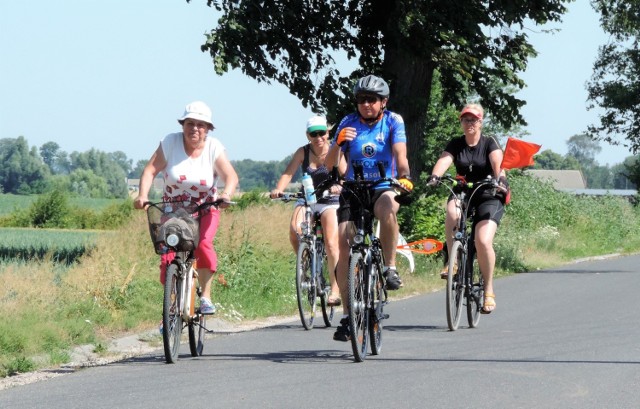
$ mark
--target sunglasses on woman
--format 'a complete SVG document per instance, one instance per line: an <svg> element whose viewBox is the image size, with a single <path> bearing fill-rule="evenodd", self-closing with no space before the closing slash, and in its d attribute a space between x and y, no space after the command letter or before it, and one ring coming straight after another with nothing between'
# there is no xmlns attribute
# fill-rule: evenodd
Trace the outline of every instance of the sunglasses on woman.
<svg viewBox="0 0 640 409"><path fill-rule="evenodd" d="M327 131L316 131L309 133L309 136L312 138L321 137L325 135L326 135Z"/></svg>

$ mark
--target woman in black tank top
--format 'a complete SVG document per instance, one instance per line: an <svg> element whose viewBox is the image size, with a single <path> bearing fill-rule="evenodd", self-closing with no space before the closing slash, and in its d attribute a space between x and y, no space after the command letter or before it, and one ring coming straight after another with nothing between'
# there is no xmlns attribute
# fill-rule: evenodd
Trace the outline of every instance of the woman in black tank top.
<svg viewBox="0 0 640 409"><path fill-rule="evenodd" d="M280 197L293 178L298 169L311 175L315 187L331 175L324 163L329 147L329 130L325 117L315 116L308 120L306 135L308 143L297 149L275 187L270 193L271 198ZM341 301L335 274L335 268L338 258L338 227L336 211L338 206L338 196L337 191L324 196L319 194L317 204L314 205L314 212L320 213L327 256L328 268L330 272L331 293L328 299L329 305L340 305ZM293 251L297 252L301 232L300 225L304 216L304 201L299 201L295 206L291 220L289 232L289 236Z"/></svg>
<svg viewBox="0 0 640 409"><path fill-rule="evenodd" d="M455 165L457 175L464 177L467 182L476 182L484 179L488 176L495 177L503 186L508 187L505 174L501 167L503 155L502 149L493 138L482 135L483 108L477 104L469 104L463 108L459 116L461 125L464 135L449 142L434 167L430 179L430 183L443 175L451 165ZM482 313L491 313L496 307L493 285L493 275L495 264L495 252L493 246L493 240L504 211L503 203L500 199L487 192L471 203L476 209L475 243L478 261L485 285L485 300ZM445 229L447 248L451 248L453 241L453 233L459 217L459 211L454 200L449 200L447 204L447 214L445 222ZM441 277L446 279L446 273L443 269Z"/></svg>

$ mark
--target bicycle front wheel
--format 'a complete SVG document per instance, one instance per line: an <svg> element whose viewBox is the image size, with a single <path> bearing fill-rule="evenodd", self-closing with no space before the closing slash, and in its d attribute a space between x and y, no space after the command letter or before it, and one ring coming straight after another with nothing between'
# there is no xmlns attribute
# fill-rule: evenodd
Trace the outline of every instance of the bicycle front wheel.
<svg viewBox="0 0 640 409"><path fill-rule="evenodd" d="M317 287L315 278L312 271L313 265L313 253L309 243L305 241L301 241L298 248L296 267L296 286L298 306L301 321L304 328L308 330L313 328L316 307Z"/></svg>
<svg viewBox="0 0 640 409"><path fill-rule="evenodd" d="M452 331L457 330L460 321L462 304L464 293L463 277L465 269L465 258L463 244L459 241L455 241L449 254L446 296L446 310L448 327Z"/></svg>
<svg viewBox="0 0 640 409"><path fill-rule="evenodd" d="M363 255L358 250L351 254L348 274L349 288L349 316L350 335L352 348L356 362L361 362L366 358L368 341L369 309L367 305L367 292L368 278L366 272L366 264Z"/></svg>
<svg viewBox="0 0 640 409"><path fill-rule="evenodd" d="M330 306L327 304L329 295L331 291L329 274L326 255L323 250L322 255L318 255L317 270L318 288L321 289L320 294L320 304L324 322L326 327L331 327L335 311L335 306Z"/></svg>
<svg viewBox="0 0 640 409"><path fill-rule="evenodd" d="M383 307L386 302L386 293L381 276L381 270L382 266L375 261L372 265L370 292L369 296L373 303L369 316L369 334L371 341L371 351L372 355L377 355L381 352L382 346L382 334L383 324L382 322L385 317L383 311Z"/></svg>
<svg viewBox="0 0 640 409"><path fill-rule="evenodd" d="M182 326L182 317L180 309L181 301L181 289L182 279L179 273L178 265L172 263L167 267L164 290L163 313L163 339L165 358L167 363L175 363L178 359Z"/></svg>
<svg viewBox="0 0 640 409"><path fill-rule="evenodd" d="M472 329L477 327L480 319L481 311L484 301L484 284L477 260L475 249L471 249L473 255L468 258L469 287L469 293L467 297L467 316L469 325Z"/></svg>

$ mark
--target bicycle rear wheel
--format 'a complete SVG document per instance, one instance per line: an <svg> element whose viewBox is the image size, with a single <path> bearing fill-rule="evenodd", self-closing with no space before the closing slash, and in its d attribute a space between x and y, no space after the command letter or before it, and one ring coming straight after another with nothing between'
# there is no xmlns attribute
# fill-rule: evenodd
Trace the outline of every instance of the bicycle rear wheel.
<svg viewBox="0 0 640 409"><path fill-rule="evenodd" d="M464 249L460 241L455 241L449 254L446 296L446 311L448 327L452 331L457 330L460 321L462 304L464 293L463 276L465 269L465 260Z"/></svg>
<svg viewBox="0 0 640 409"><path fill-rule="evenodd" d="M182 281L177 264L171 263L167 268L165 281L163 307L163 339L165 358L167 363L175 363L178 359L182 326L182 317L180 309L181 301L181 287Z"/></svg>
<svg viewBox="0 0 640 409"><path fill-rule="evenodd" d="M382 322L385 317L383 311L383 307L386 302L386 291L384 288L383 281L381 278L381 270L382 266L379 263L375 262L371 264L373 270L370 276L372 281L370 286L371 290L369 296L373 304L370 311L369 318L369 334L371 341L371 351L372 355L378 355L382 349L382 334L383 324Z"/></svg>
<svg viewBox="0 0 640 409"><path fill-rule="evenodd" d="M203 354L204 343L206 331L206 315L198 314L191 319L188 325L189 339L190 352L193 357L200 356Z"/></svg>
<svg viewBox="0 0 640 409"><path fill-rule="evenodd" d="M366 357L367 352L369 317L369 310L367 306L367 290L368 278L366 272L366 264L363 255L358 251L354 251L351 255L348 274L349 286L349 322L351 343L354 356L356 362L362 362Z"/></svg>
<svg viewBox="0 0 640 409"><path fill-rule="evenodd" d="M317 288L315 279L313 278L312 263L313 253L307 241L301 241L298 248L296 267L296 286L298 306L301 321L304 328L307 330L313 329L316 306Z"/></svg>
<svg viewBox="0 0 640 409"><path fill-rule="evenodd" d="M469 249L474 253L468 258L469 280L470 283L469 288L469 293L467 299L467 316L469 325L472 329L477 327L480 319L481 311L484 301L484 284L477 260L475 249Z"/></svg>

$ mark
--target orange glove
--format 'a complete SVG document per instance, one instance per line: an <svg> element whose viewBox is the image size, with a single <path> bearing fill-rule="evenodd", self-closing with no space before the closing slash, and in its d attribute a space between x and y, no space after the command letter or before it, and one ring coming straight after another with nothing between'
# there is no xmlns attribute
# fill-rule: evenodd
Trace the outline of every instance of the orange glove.
<svg viewBox="0 0 640 409"><path fill-rule="evenodd" d="M406 175L398 179L398 183L406 190L410 193L413 189L414 185L412 181L411 180L410 176Z"/></svg>
<svg viewBox="0 0 640 409"><path fill-rule="evenodd" d="M337 145L339 146L343 146L346 141L346 128L343 128L339 133L337 136L336 141Z"/></svg>

